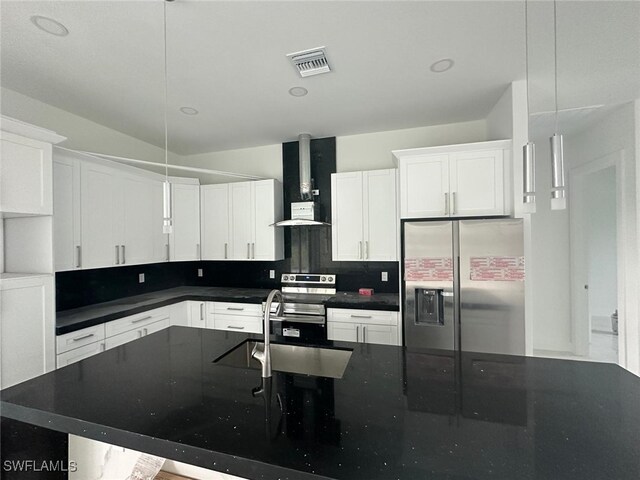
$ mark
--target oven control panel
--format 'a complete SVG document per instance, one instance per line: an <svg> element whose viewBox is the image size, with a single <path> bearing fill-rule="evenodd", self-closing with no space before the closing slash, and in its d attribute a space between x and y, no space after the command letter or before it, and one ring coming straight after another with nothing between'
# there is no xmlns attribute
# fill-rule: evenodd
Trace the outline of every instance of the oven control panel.
<svg viewBox="0 0 640 480"><path fill-rule="evenodd" d="M316 285L320 284L325 285L335 285L336 279L336 274L319 274L297 273L284 273L281 278L282 283L310 284L314 284Z"/></svg>

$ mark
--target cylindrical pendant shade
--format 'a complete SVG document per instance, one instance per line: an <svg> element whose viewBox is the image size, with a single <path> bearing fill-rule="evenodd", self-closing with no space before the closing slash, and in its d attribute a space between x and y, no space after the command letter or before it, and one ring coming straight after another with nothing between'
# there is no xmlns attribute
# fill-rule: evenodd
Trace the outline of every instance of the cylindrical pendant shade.
<svg viewBox="0 0 640 480"><path fill-rule="evenodd" d="M166 181L163 184L163 233L168 234L172 233L172 225L171 190L171 186L170 182Z"/></svg>
<svg viewBox="0 0 640 480"><path fill-rule="evenodd" d="M563 151L563 136L556 133L550 137L552 172L551 205L552 210L566 209L565 181Z"/></svg>

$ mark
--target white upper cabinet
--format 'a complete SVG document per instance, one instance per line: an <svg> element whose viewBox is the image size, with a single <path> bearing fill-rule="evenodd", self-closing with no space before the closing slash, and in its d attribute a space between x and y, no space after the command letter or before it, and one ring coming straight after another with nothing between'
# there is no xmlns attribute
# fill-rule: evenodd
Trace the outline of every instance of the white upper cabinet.
<svg viewBox="0 0 640 480"><path fill-rule="evenodd" d="M201 229L202 239L202 260L222 260L229 259L229 184L219 184L217 185L205 185L200 187Z"/></svg>
<svg viewBox="0 0 640 480"><path fill-rule="evenodd" d="M502 140L469 144L404 150L393 152L399 166L400 178L400 208L401 218L459 217L494 215L506 215L511 213L510 153L511 149L511 141Z"/></svg>
<svg viewBox="0 0 640 480"><path fill-rule="evenodd" d="M172 183L172 201L173 231L170 235L170 259L173 261L181 261L200 260L201 252L200 227L200 186L197 184L192 184Z"/></svg>
<svg viewBox="0 0 640 480"><path fill-rule="evenodd" d="M0 138L0 212L21 215L52 215L52 144L2 131Z"/></svg>
<svg viewBox="0 0 640 480"><path fill-rule="evenodd" d="M332 174L332 257L334 261L397 261L397 214L396 191L396 169L387 169L361 172L351 172Z"/></svg>
<svg viewBox="0 0 640 480"><path fill-rule="evenodd" d="M478 151L455 153L451 154L449 164L451 199L451 215L462 216L489 215L501 215L505 213L504 204L504 163L502 150L483 150Z"/></svg>
<svg viewBox="0 0 640 480"><path fill-rule="evenodd" d="M81 166L81 214L82 264L83 268L96 268L116 265L120 265L121 226L122 203L120 178L116 174L115 170L101 165L84 162Z"/></svg>
<svg viewBox="0 0 640 480"><path fill-rule="evenodd" d="M279 260L284 258L284 245L282 228L271 226L282 218L282 188L280 182L271 179L259 181L242 182L220 185L201 186L202 259L208 260L234 259L232 260Z"/></svg>
<svg viewBox="0 0 640 480"><path fill-rule="evenodd" d="M78 160L63 156L56 155L53 164L53 209L54 217L53 226L55 271L62 271L82 268L81 234L80 209L80 164Z"/></svg>
<svg viewBox="0 0 640 480"><path fill-rule="evenodd" d="M64 152L56 150L54 162L54 217L53 222L55 262L56 271L161 262L168 259L168 238L162 231L163 213L163 186L160 178L138 169L123 169L108 162L95 161L81 154Z"/></svg>

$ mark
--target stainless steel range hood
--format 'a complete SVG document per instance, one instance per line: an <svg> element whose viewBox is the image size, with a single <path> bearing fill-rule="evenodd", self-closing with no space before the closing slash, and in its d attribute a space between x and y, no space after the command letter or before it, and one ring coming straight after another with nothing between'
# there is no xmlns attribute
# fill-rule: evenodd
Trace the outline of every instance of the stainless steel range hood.
<svg viewBox="0 0 640 480"><path fill-rule="evenodd" d="M317 206L313 201L313 197L311 177L311 165L310 144L311 138L310 134L301 134L298 136L299 144L299 168L300 196L303 202L293 202L291 205L291 219L277 222L272 226L284 227L311 226L330 226L330 224L316 219L318 211Z"/></svg>

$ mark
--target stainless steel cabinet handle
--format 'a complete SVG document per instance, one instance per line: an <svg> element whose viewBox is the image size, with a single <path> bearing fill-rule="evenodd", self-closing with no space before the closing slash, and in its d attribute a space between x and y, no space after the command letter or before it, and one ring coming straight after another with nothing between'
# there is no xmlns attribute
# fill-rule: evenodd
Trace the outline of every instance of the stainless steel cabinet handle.
<svg viewBox="0 0 640 480"><path fill-rule="evenodd" d="M196 245L196 255L197 259L200 259L201 257L201 247L199 243L197 244Z"/></svg>
<svg viewBox="0 0 640 480"><path fill-rule="evenodd" d="M100 351L103 352L106 350L105 343L100 343Z"/></svg>
<svg viewBox="0 0 640 480"><path fill-rule="evenodd" d="M202 302L200 305L200 320L203 321L204 321L204 305Z"/></svg>
<svg viewBox="0 0 640 480"><path fill-rule="evenodd" d="M168 243L166 245L166 261L170 261L170 247Z"/></svg>
<svg viewBox="0 0 640 480"><path fill-rule="evenodd" d="M366 326L363 326L363 343L366 343Z"/></svg>
<svg viewBox="0 0 640 480"><path fill-rule="evenodd" d="M148 335L148 329L146 328L143 329L143 334L144 336Z"/></svg>
<svg viewBox="0 0 640 480"><path fill-rule="evenodd" d="M227 310L238 311L243 311L244 309L245 308L237 307L227 307Z"/></svg>
<svg viewBox="0 0 640 480"><path fill-rule="evenodd" d="M359 325L356 325L356 342L359 342Z"/></svg>
<svg viewBox="0 0 640 480"><path fill-rule="evenodd" d="M117 244L115 247L115 253L116 259L115 261L116 265L120 264L120 260L119 247Z"/></svg>
<svg viewBox="0 0 640 480"><path fill-rule="evenodd" d="M226 242L224 245L224 259L227 259L228 257L228 245Z"/></svg>
<svg viewBox="0 0 640 480"><path fill-rule="evenodd" d="M254 259L255 259L255 243L252 243L251 246L251 258Z"/></svg>
<svg viewBox="0 0 640 480"><path fill-rule="evenodd" d="M368 259L369 257L369 242L367 241L365 241L365 259Z"/></svg>
<svg viewBox="0 0 640 480"><path fill-rule="evenodd" d="M359 241L358 244L358 258L361 259L362 259L362 241Z"/></svg>
<svg viewBox="0 0 640 480"><path fill-rule="evenodd" d="M122 253L122 264L124 264L126 263L125 254L125 245L121 245Z"/></svg>
<svg viewBox="0 0 640 480"><path fill-rule="evenodd" d="M74 343L75 342L83 340L94 336L96 334L90 333L92 334L87 334L79 337L73 338Z"/></svg>
<svg viewBox="0 0 640 480"><path fill-rule="evenodd" d="M247 243L247 259L248 259L252 258L250 256L250 243Z"/></svg>
<svg viewBox="0 0 640 480"><path fill-rule="evenodd" d="M234 326L231 325L227 326L227 328L232 329L242 330L246 327L242 326Z"/></svg>
<svg viewBox="0 0 640 480"><path fill-rule="evenodd" d="M444 212L447 216L449 213L449 198L448 193L444 193L445 201L445 210Z"/></svg>
<svg viewBox="0 0 640 480"><path fill-rule="evenodd" d="M359 315L353 314L352 313L351 318L372 318L372 316L370 315Z"/></svg>
<svg viewBox="0 0 640 480"><path fill-rule="evenodd" d="M131 323L138 323L142 321L147 320L152 318L152 316L147 316L137 319L131 321Z"/></svg>
<svg viewBox="0 0 640 480"><path fill-rule="evenodd" d="M143 335L142 331L140 330L137 331L138 335L138 338L141 338Z"/></svg>
<svg viewBox="0 0 640 480"><path fill-rule="evenodd" d="M77 245L79 246L76 246L76 252L77 256L76 267L79 268L81 267L81 246Z"/></svg>
<svg viewBox="0 0 640 480"><path fill-rule="evenodd" d="M453 192L452 195L452 214L456 214L456 192Z"/></svg>

